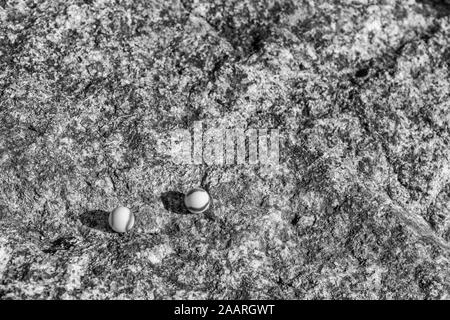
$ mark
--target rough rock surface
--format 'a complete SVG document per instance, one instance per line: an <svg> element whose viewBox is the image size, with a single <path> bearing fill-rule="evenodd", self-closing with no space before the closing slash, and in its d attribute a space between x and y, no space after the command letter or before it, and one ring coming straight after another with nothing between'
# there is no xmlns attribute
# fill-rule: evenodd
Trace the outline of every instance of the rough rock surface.
<svg viewBox="0 0 450 320"><path fill-rule="evenodd" d="M166 299L177 298L396 299L401 298L450 299L450 74L450 2L446 0L272 1L229 0L199 1L101 1L2 1L0 7L0 299ZM259 166L215 166L175 165L166 152L171 131L190 127L196 119L211 127L243 123L249 128L279 128L282 134L279 170L272 170ZM198 184L209 190L215 202L206 214L185 214L165 204ZM118 205L130 206L138 218L132 232L122 235L111 232L107 224L107 213Z"/></svg>

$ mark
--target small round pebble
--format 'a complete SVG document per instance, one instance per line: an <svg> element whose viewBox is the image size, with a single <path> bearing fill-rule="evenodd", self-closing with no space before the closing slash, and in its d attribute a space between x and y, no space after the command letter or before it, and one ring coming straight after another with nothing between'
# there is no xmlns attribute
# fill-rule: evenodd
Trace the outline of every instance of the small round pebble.
<svg viewBox="0 0 450 320"><path fill-rule="evenodd" d="M187 192L184 200L186 208L192 213L201 213L205 211L209 208L211 201L210 197L208 193L208 192L201 188L194 188Z"/></svg>
<svg viewBox="0 0 450 320"><path fill-rule="evenodd" d="M128 208L124 207L117 207L110 213L109 218L109 224L111 228L115 231L119 233L123 233L128 231L131 230L135 222L135 218L134 215Z"/></svg>

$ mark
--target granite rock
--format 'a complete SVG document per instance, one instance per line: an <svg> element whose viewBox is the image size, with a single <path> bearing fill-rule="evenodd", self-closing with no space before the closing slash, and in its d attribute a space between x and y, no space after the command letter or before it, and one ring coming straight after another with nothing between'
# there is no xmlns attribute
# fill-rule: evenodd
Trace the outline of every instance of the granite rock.
<svg viewBox="0 0 450 320"><path fill-rule="evenodd" d="M189 1L122 0L48 1L0 1L0 243L0 299L449 299L450 290L450 2L446 0L264 1L239 0ZM173 130L190 128L196 120L208 127L276 128L280 130L280 164L276 170L260 166L178 165L170 161L169 144ZM206 214L186 214L177 203L185 191L200 185L208 189L214 204ZM130 206L137 218L132 232L122 235L111 232L107 224L107 214L118 205Z"/></svg>

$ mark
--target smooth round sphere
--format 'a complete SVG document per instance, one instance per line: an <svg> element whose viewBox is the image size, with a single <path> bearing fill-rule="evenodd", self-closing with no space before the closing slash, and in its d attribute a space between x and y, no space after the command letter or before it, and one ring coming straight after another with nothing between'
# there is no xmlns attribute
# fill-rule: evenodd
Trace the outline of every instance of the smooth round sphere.
<svg viewBox="0 0 450 320"><path fill-rule="evenodd" d="M112 229L117 232L122 233L129 231L133 226L135 222L134 214L127 208L125 207L117 207L110 213L109 218L109 224Z"/></svg>
<svg viewBox="0 0 450 320"><path fill-rule="evenodd" d="M186 208L192 213L201 213L205 211L209 208L211 201L209 194L204 190L200 188L195 188L187 192L184 200Z"/></svg>

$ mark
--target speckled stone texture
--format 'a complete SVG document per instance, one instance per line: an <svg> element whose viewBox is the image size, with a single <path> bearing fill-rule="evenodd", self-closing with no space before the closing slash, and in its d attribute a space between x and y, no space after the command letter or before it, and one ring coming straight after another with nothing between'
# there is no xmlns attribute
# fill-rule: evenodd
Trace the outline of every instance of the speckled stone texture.
<svg viewBox="0 0 450 320"><path fill-rule="evenodd" d="M450 299L450 0L306 1L252 1L248 0L180 1L18 1L0 1L0 299L9 299L337 299ZM258 166L201 166L172 164L167 151L171 132L181 128L189 129L199 119L208 127L279 128L281 136L279 170ZM205 214L188 214L177 203L188 189L200 185L208 189L215 202ZM107 225L108 213L117 205L129 206L137 216L133 232L121 235L112 232Z"/></svg>

